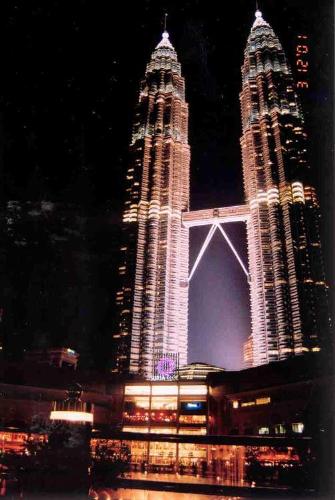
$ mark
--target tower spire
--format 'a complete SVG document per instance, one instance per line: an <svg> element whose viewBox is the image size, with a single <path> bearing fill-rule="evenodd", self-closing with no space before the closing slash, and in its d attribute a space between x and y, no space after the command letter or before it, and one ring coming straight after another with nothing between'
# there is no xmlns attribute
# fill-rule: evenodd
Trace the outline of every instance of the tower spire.
<svg viewBox="0 0 335 500"><path fill-rule="evenodd" d="M161 48L165 48L172 49L174 52L174 48L171 43L169 39L169 34L167 31L167 18L168 14L166 11L164 14L164 22L163 20L164 26L164 30L162 34L162 38L158 45L156 46L156 50Z"/></svg>
<svg viewBox="0 0 335 500"><path fill-rule="evenodd" d="M263 15L259 8L258 0L256 0L256 4L255 19L252 29L253 29L259 26L269 26L267 22L263 19Z"/></svg>

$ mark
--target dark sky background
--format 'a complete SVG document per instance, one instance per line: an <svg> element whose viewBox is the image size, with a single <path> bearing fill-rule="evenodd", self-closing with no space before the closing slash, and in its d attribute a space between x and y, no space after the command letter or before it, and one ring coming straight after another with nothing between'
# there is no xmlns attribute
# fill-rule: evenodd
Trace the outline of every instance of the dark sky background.
<svg viewBox="0 0 335 500"><path fill-rule="evenodd" d="M0 125L0 193L2 200L48 200L76 203L89 213L101 214L108 207L108 225L118 234L133 112L139 84L151 53L161 36L163 12L168 11L168 30L181 62L190 109L191 179L191 208L196 209L242 203L243 199L242 173L239 140L241 131L239 101L240 72L245 44L254 18L254 0L235 0L231 2L210 2L203 0L171 1L143 0L116 2L109 0L3 0L0 5L2 47L0 88L1 102ZM311 0L263 0L260 4L264 17L278 34L294 71L297 34L308 35L310 49L308 79L309 89L301 92L316 183L320 195L323 218L323 237L329 281L333 281L332 255L333 123L333 1L327 0L317 3ZM248 287L243 273L222 239L216 235L190 286L190 338L189 361L204 361L235 370L241 366L241 345L250 332ZM245 232L243 225L227 225L227 231L246 262ZM194 228L191 233L191 264L207 230ZM111 261L108 266L117 269L116 243L106 239L106 245L111 244ZM109 315L113 314L114 281L111 285Z"/></svg>

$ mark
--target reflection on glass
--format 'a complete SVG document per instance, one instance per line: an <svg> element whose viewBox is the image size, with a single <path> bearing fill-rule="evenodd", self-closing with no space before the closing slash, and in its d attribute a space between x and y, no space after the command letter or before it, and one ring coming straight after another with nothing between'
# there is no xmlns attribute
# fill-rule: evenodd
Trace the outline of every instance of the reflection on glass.
<svg viewBox="0 0 335 500"><path fill-rule="evenodd" d="M317 461L311 450L307 445L297 450L292 447L287 447L220 445L186 443L152 442L129 440L110 440L95 439L91 440L92 457L96 460L106 460L112 462L119 459L128 464L128 472L134 473L134 478L142 478L141 474L145 474L146 479L161 481L159 473L170 473L169 480L179 482L184 474L187 481L197 481L201 476L201 482L237 486L271 487L280 488L292 487L305 489L309 489L315 486L313 482L317 476ZM170 434L172 428L166 428Z"/></svg>

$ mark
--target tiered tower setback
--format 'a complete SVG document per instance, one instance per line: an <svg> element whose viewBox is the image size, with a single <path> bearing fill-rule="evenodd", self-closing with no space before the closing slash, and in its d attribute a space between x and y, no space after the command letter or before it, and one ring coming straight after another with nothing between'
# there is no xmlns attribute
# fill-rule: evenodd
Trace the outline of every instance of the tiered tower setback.
<svg viewBox="0 0 335 500"><path fill-rule="evenodd" d="M242 267L250 285L251 333L244 347L245 363L255 366L331 347L328 289L324 273L319 230L319 204L311 178L307 152L307 137L291 71L279 39L258 10L247 42L242 69L242 89L240 95L242 122L241 140L245 199L244 205L189 211L189 183L188 108L185 98L184 82L177 56L166 31L153 53L141 85L130 149L131 159L127 174L127 197L124 213L124 228L123 261L119 269L122 285L117 295L119 322L114 338L117 347L113 372L139 374L152 379L154 361L159 355L179 353L180 366L187 364L188 284L215 231L219 230ZM226 222L246 222L248 250L248 271L222 227ZM188 277L189 227L212 226Z"/></svg>
<svg viewBox="0 0 335 500"><path fill-rule="evenodd" d="M123 217L124 243L121 249L124 257L119 269L122 280L122 286L117 295L117 304L120 321L114 336L117 347L117 352L113 370L120 373L138 373L148 378L152 377L154 352L179 353L180 365L187 364L188 296L188 229L181 227L181 213L189 208L189 175L190 153L188 142L188 106L185 100L185 86L176 52L169 39L168 33L164 31L162 38L153 53L146 69L145 77L141 84L130 148L131 159L127 174L127 196Z"/></svg>
<svg viewBox="0 0 335 500"><path fill-rule="evenodd" d="M241 139L245 196L251 212L247 224L252 326L253 364L258 365L300 354L306 351L315 351L328 346L330 321L328 312L327 289L323 268L319 229L319 207L315 190L311 184L303 119L295 90L295 85L282 47L272 28L263 18L261 12L257 10L256 17L247 42L242 69L242 90L240 96L242 119L242 135Z"/></svg>

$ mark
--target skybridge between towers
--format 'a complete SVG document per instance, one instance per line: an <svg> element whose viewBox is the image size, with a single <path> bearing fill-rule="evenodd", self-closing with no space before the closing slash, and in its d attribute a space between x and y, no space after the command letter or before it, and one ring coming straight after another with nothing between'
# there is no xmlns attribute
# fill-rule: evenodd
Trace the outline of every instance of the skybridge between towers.
<svg viewBox="0 0 335 500"><path fill-rule="evenodd" d="M249 284L250 282L250 276L246 267L222 225L226 223L239 222L243 222L247 223L250 215L249 205L240 205L193 211L184 212L182 216L182 225L186 228L205 226L211 226L191 270L187 281L190 282L215 232L218 230L227 243L245 274Z"/></svg>

